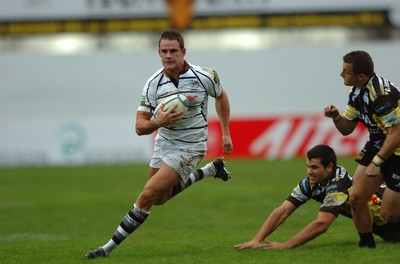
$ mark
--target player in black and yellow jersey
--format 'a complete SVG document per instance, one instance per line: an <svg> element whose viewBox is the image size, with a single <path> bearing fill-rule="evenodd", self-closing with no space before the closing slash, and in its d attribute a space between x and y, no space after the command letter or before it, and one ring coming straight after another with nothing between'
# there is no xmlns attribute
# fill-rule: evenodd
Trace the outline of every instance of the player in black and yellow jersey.
<svg viewBox="0 0 400 264"><path fill-rule="evenodd" d="M372 232L372 222L371 213L368 207L368 201L381 184L385 182L387 187L382 198L381 215L387 222L396 223L400 221L400 110L399 106L400 94L399 89L391 82L377 75L374 71L374 64L370 55L364 51L353 51L343 56L343 68L341 73L345 86L352 86L346 109L342 116L334 105L330 105L324 108L325 116L332 118L337 129L344 135L352 134L359 121L369 130L369 140L359 154L356 159L359 164L356 169L352 192L350 198L354 223L360 236L359 247L376 247Z"/></svg>
<svg viewBox="0 0 400 264"><path fill-rule="evenodd" d="M326 145L318 145L307 151L307 171L308 177L303 179L293 190L291 194L278 208L274 209L253 239L249 241L233 246L238 249L253 248L265 248L269 249L286 248L295 248L317 237L326 231L339 214L351 218L351 209L349 200L353 179L342 166L338 165L336 155L333 149ZM317 218L309 224L301 231L290 239L282 243L265 240L267 236L276 230L298 207L312 199L321 203ZM381 186L378 192L373 195L369 202L369 207L373 217L374 233L380 236L384 240L388 242L400 242L400 224L388 224L380 215L380 204L384 186Z"/></svg>

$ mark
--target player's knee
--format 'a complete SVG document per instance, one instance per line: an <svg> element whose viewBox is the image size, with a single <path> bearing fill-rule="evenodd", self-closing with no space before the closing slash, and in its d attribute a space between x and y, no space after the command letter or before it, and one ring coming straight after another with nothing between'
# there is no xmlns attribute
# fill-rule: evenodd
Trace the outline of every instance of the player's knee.
<svg viewBox="0 0 400 264"><path fill-rule="evenodd" d="M167 202L171 197L171 192L170 190L162 194L160 194L158 199L156 200L155 205L161 205Z"/></svg>
<svg viewBox="0 0 400 264"><path fill-rule="evenodd" d="M387 212L381 212L381 215L384 220L388 222L394 222L394 217L391 213Z"/></svg>
<svg viewBox="0 0 400 264"><path fill-rule="evenodd" d="M354 192L352 192L351 194L350 192L349 199L350 203L353 208L359 206L363 201L362 197L361 196Z"/></svg>
<svg viewBox="0 0 400 264"><path fill-rule="evenodd" d="M381 212L380 213L383 219L388 222L399 222L400 220L400 216L399 212L395 212L391 210L381 210Z"/></svg>
<svg viewBox="0 0 400 264"><path fill-rule="evenodd" d="M148 204L154 205L155 204L157 200L157 195L158 197L156 190L152 188L145 188L140 195L139 198L143 203Z"/></svg>
<svg viewBox="0 0 400 264"><path fill-rule="evenodd" d="M157 205L161 205L165 203L168 199L167 195L161 193L155 189L153 188L145 188L141 194L141 199L145 201L146 204Z"/></svg>

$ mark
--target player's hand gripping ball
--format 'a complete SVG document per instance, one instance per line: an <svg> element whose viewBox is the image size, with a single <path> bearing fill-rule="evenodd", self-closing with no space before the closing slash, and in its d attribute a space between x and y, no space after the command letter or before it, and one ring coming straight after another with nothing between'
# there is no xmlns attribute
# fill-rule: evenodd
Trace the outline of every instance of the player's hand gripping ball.
<svg viewBox="0 0 400 264"><path fill-rule="evenodd" d="M162 111L166 112L169 108L175 106L173 105L178 105L174 112L178 112L181 110L183 110L185 114L189 106L189 102L186 96L185 96L181 94L175 94L165 98L156 108L153 114L153 118L156 118L157 115L160 110L161 103L163 103L164 107L163 107Z"/></svg>

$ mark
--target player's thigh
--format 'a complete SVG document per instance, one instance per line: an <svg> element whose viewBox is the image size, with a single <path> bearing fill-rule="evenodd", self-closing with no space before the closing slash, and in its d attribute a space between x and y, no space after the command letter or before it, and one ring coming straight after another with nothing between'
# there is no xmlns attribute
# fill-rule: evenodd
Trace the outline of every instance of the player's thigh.
<svg viewBox="0 0 400 264"><path fill-rule="evenodd" d="M390 222L396 222L400 221L400 192L397 192L392 190L388 188L385 188L385 190L383 194L380 212L382 217L387 221Z"/></svg>
<svg viewBox="0 0 400 264"><path fill-rule="evenodd" d="M161 167L158 169L154 171L156 171L154 175L149 179L144 188L146 191L146 189L151 190L154 192L160 193L160 194L171 190L176 184L180 182L180 176L175 170L164 163L162 163Z"/></svg>
<svg viewBox="0 0 400 264"><path fill-rule="evenodd" d="M158 172L159 168L155 168L151 167L149 169L149 178L153 177L157 172Z"/></svg>
<svg viewBox="0 0 400 264"><path fill-rule="evenodd" d="M372 194L376 192L379 187L383 182L383 177L382 175L378 177L367 177L365 173L367 167L363 165L358 165L356 169L353 181L352 190L350 196L352 201L361 199L362 200L368 200L371 198Z"/></svg>

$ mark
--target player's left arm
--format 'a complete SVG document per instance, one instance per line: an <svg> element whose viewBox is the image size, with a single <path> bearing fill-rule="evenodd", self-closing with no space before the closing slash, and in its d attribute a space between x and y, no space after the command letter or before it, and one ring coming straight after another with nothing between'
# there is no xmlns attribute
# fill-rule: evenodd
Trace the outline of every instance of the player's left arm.
<svg viewBox="0 0 400 264"><path fill-rule="evenodd" d="M381 149L378 153L380 156L386 159L390 157L395 151L396 149L400 147L400 124L399 124L392 127L388 128L388 133Z"/></svg>
<svg viewBox="0 0 400 264"><path fill-rule="evenodd" d="M262 247L266 249L290 249L295 248L317 237L327 231L329 227L336 218L336 217L333 213L323 211L319 211L318 214L317 219L313 221L309 224L301 231L293 237L287 241L282 243L278 242L271 241L267 241Z"/></svg>
<svg viewBox="0 0 400 264"><path fill-rule="evenodd" d="M377 154L375 156L372 161L368 166L365 172L367 176L371 177L375 177L381 173L380 167L383 162L391 156L396 150L396 149L400 148L400 125L397 125L392 127L388 128L388 133L384 142L381 148Z"/></svg>
<svg viewBox="0 0 400 264"><path fill-rule="evenodd" d="M396 149L400 148L400 109L397 100L390 98L386 96L382 96L375 101L374 109L374 113L378 121L385 127L387 132L386 137L382 146L367 168L366 170L366 174L371 177L375 176L380 174L380 165L394 153Z"/></svg>
<svg viewBox="0 0 400 264"><path fill-rule="evenodd" d="M384 142L382 147L378 153L379 156L385 159L389 158L400 146L400 113L399 100L392 96L380 96L373 102L374 117L377 121L383 128L381 129L386 129L387 133L386 138Z"/></svg>
<svg viewBox="0 0 400 264"><path fill-rule="evenodd" d="M233 146L230 134L229 122L230 116L230 108L229 99L227 93L223 90L222 90L219 96L215 98L215 107L219 118L222 131L222 144L223 152L226 154L230 154L232 150Z"/></svg>

